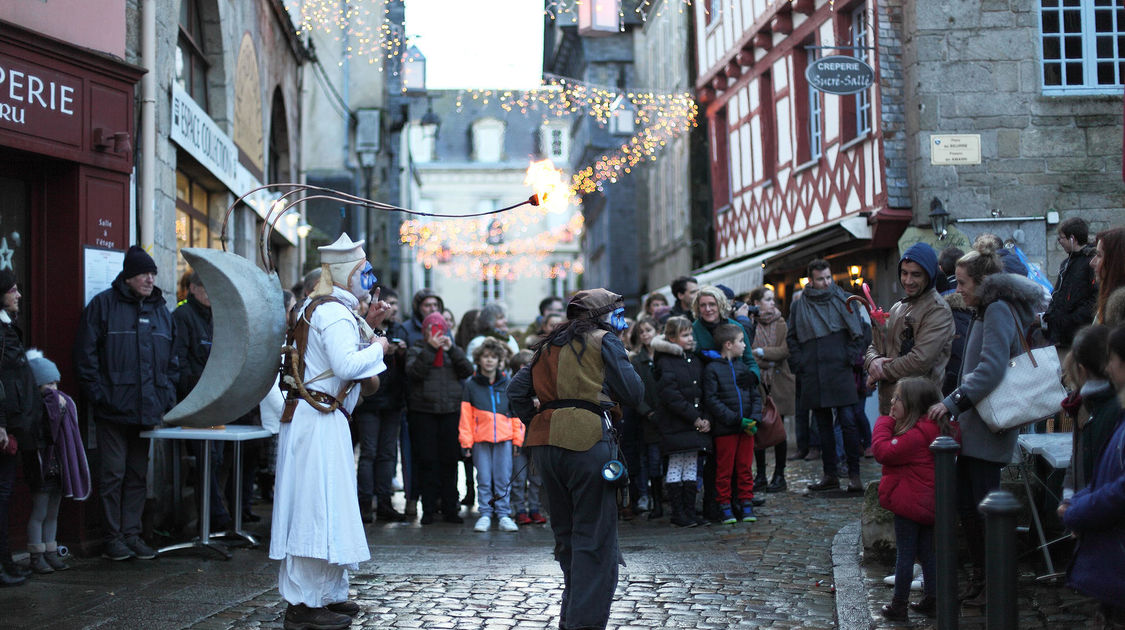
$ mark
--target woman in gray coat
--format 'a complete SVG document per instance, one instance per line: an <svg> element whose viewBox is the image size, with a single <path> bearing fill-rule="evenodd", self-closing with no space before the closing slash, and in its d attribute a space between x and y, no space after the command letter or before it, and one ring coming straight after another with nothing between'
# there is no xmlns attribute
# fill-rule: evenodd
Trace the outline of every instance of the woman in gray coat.
<svg viewBox="0 0 1125 630"><path fill-rule="evenodd" d="M1008 430L994 434L983 422L974 405L989 395L1002 380L1010 358L1023 351L1019 330L1026 330L1034 320L1041 293L1036 283L1024 277L1004 272L1000 258L992 248L981 247L964 255L956 265L957 291L975 311L966 342L958 387L940 403L930 408L929 415L934 420L954 415L961 427L961 452L957 462L957 487L959 510L973 565L970 584L960 593L966 605L982 607L985 601L983 574L985 557L983 524L977 506L989 492L999 488L1001 467L1011 462L1016 445L1018 430Z"/></svg>

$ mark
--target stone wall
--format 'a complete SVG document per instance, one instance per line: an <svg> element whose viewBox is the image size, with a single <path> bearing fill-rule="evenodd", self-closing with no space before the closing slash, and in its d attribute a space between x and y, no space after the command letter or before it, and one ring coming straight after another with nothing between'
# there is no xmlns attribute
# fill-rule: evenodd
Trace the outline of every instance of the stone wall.
<svg viewBox="0 0 1125 630"><path fill-rule="evenodd" d="M958 0L943 2L908 2L894 0L883 3L890 15L902 8L902 62L905 86L908 171L916 223L926 225L930 198L938 197L954 218L1005 217L1045 217L1050 210L1058 210L1061 219L1079 215L1090 221L1094 230L1122 221L1125 193L1121 173L1122 95L1105 96L1043 96L1041 87L1038 3L998 0ZM1031 260L1043 264L1052 277L1065 254L1055 245L1054 227L1043 220L1041 229L1029 229L1027 222L1001 221L986 225L999 236L1009 241L1022 228L1022 240L1015 239ZM931 166L929 144L931 134L980 134L982 164L968 166ZM962 225L965 233L985 231L980 223Z"/></svg>

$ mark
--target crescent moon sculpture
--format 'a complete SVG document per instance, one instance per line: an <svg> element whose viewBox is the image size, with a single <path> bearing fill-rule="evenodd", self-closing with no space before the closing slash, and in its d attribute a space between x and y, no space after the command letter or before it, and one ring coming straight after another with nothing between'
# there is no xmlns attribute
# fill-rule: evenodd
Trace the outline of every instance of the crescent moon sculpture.
<svg viewBox="0 0 1125 630"><path fill-rule="evenodd" d="M211 301L213 329L212 350L199 381L189 394L164 416L164 424L197 428L223 425L240 417L258 405L274 385L280 364L281 350L285 340L285 322L282 290L276 273L266 273L242 256L224 251L199 248L186 248L181 251L188 263L200 276Z"/></svg>

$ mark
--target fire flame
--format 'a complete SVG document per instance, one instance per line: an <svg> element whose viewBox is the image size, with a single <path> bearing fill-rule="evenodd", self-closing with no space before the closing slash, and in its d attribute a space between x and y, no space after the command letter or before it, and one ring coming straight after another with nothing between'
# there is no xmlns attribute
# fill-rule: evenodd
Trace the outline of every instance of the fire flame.
<svg viewBox="0 0 1125 630"><path fill-rule="evenodd" d="M531 186L539 200L539 206L551 213L560 213L565 212L573 197L573 192L565 179L562 171L555 168L550 158L539 161L533 161L529 166L523 184Z"/></svg>

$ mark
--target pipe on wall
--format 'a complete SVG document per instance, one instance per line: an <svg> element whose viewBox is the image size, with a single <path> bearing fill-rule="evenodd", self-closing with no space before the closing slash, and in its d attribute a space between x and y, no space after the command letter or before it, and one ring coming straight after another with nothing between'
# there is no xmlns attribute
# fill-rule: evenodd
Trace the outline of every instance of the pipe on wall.
<svg viewBox="0 0 1125 630"><path fill-rule="evenodd" d="M156 158L155 154L156 58L156 0L142 0L141 49L142 65L147 71L141 79L141 125L140 134L142 141L139 217L140 245L151 254L154 250L154 209Z"/></svg>

